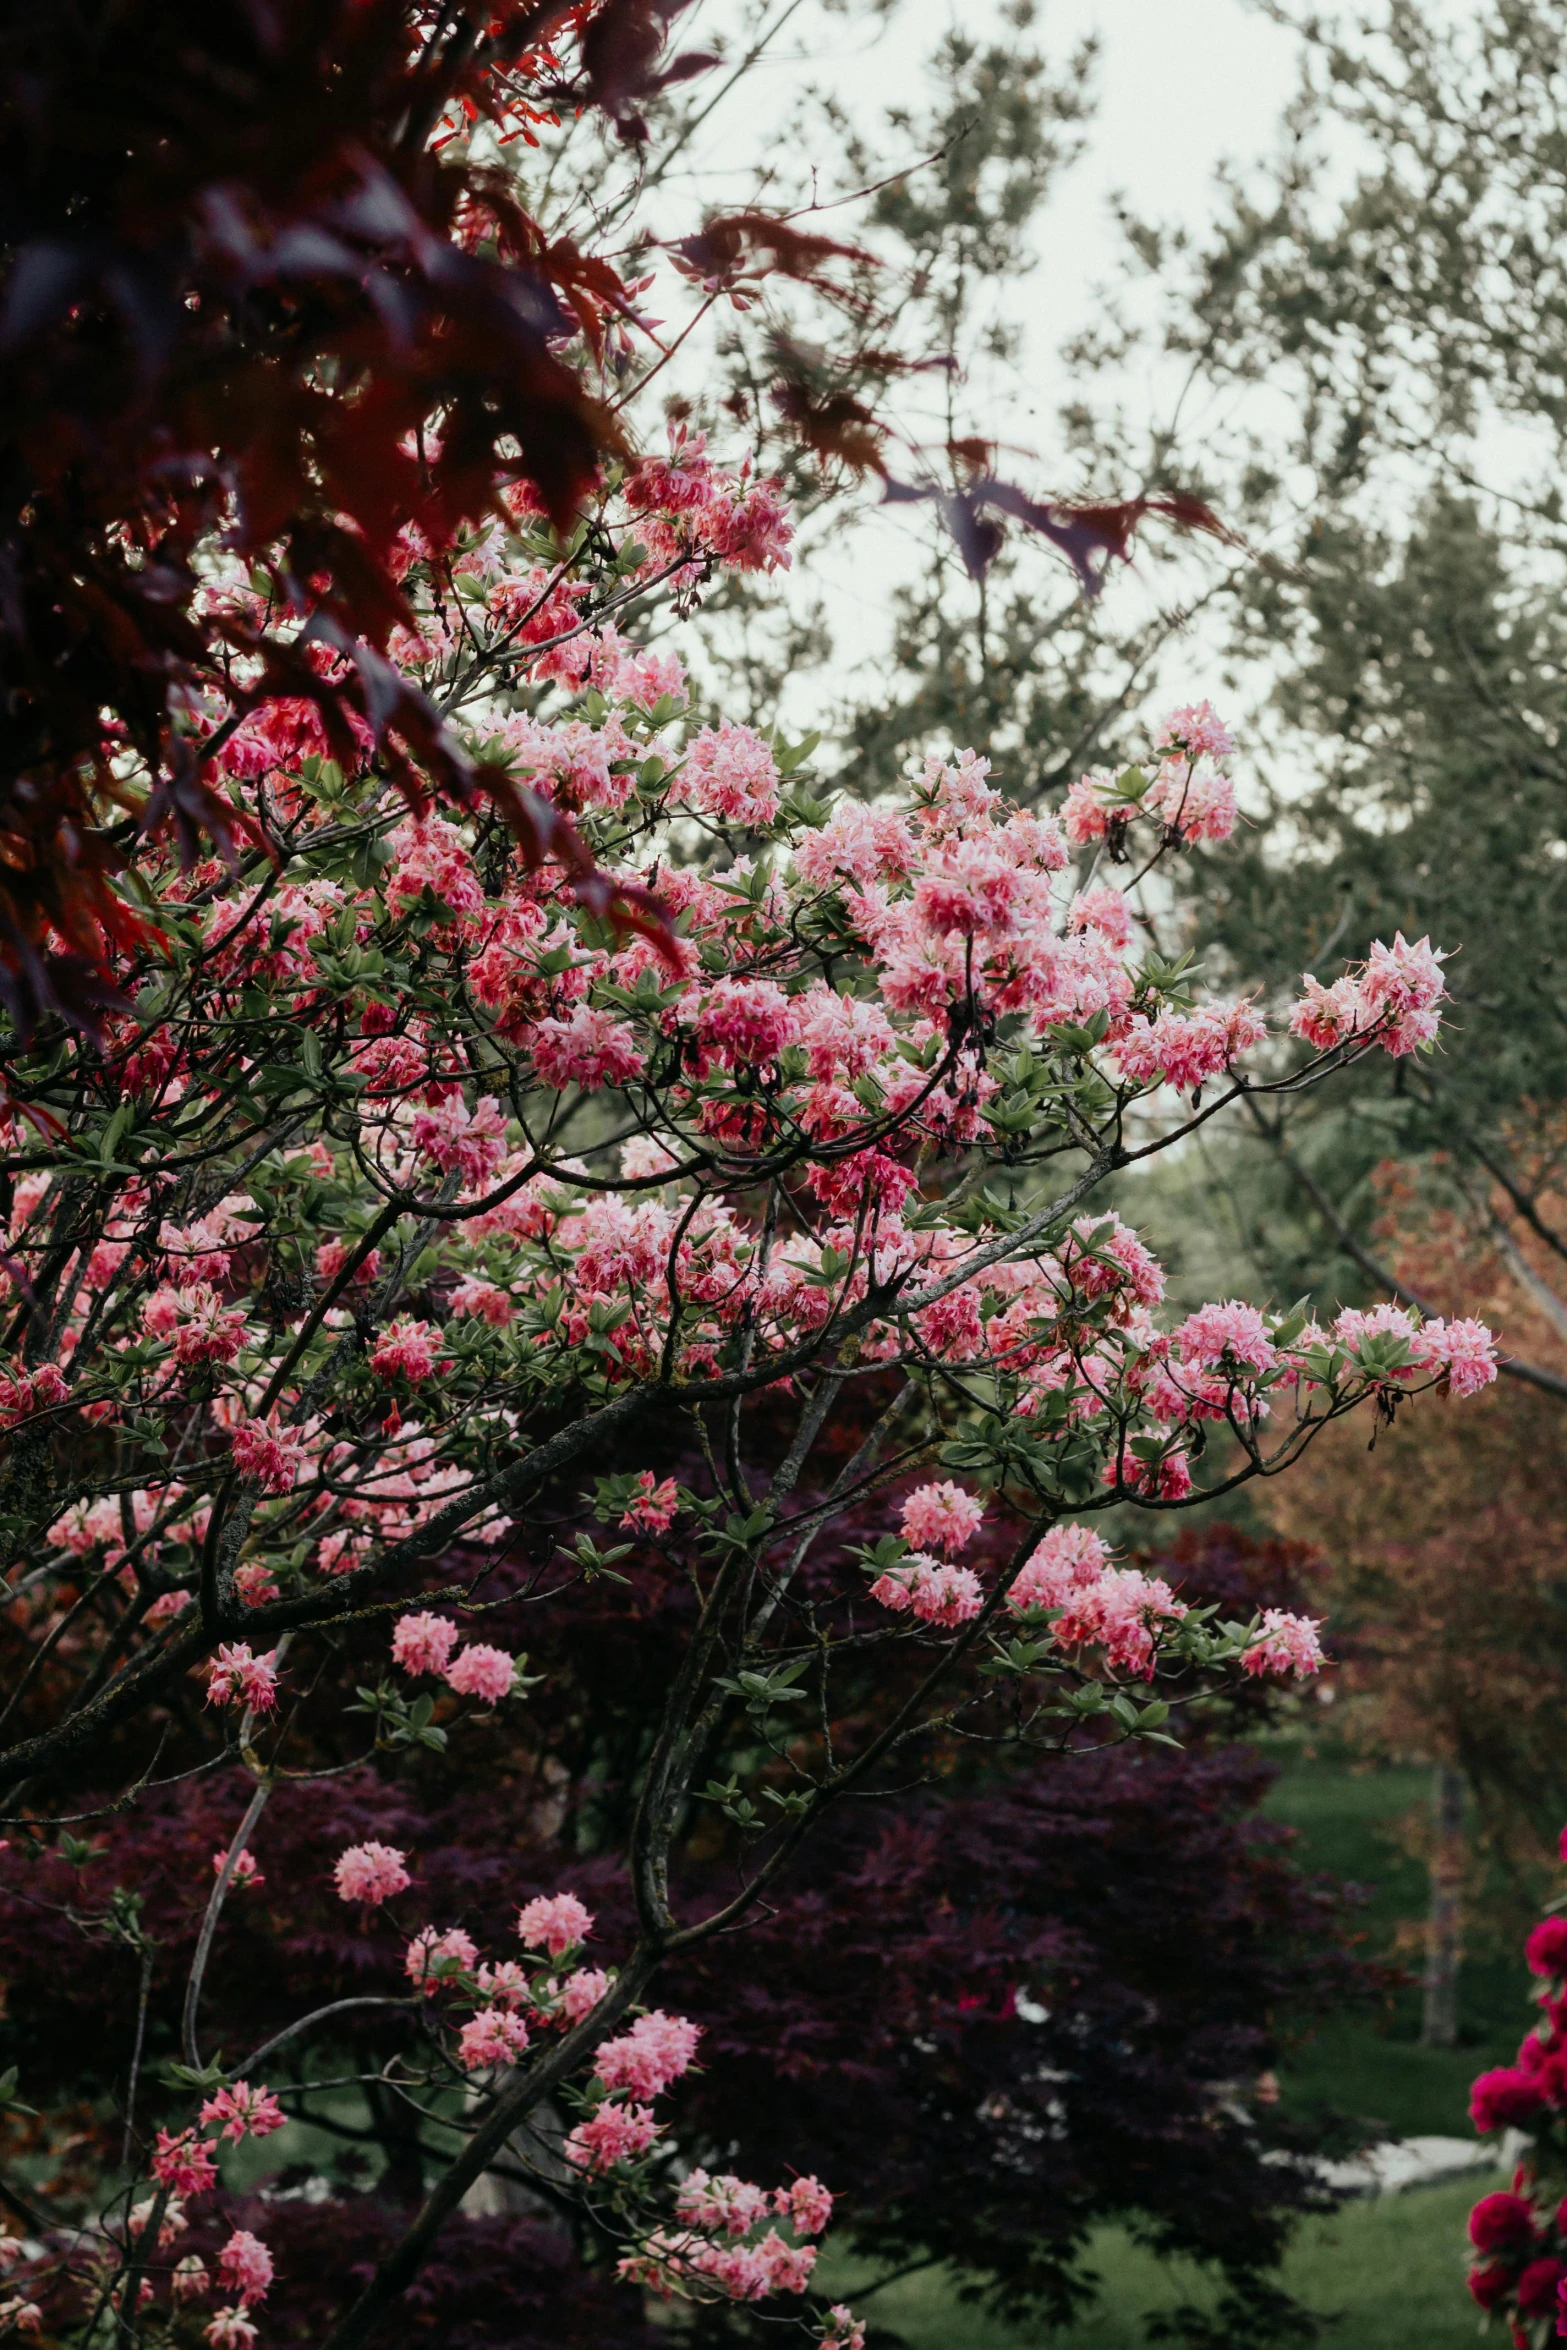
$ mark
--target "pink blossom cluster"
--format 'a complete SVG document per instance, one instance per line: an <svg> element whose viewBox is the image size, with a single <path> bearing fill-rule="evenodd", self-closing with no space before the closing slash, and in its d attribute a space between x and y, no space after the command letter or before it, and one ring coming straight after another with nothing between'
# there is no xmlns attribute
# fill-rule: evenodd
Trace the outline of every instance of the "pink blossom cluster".
<svg viewBox="0 0 1567 2350"><path fill-rule="evenodd" d="M375 1840L346 1848L334 1865L334 1879L339 1896L344 1902L358 1902L368 1907L378 1906L406 1889L411 1881L402 1851Z"/></svg>
<svg viewBox="0 0 1567 2350"><path fill-rule="evenodd" d="M275 1651L256 1657L246 1643L220 1644L210 1669L207 1688L207 1704L241 1704L251 1712L265 1715L275 1709L278 1696L278 1671Z"/></svg>
<svg viewBox="0 0 1567 2350"><path fill-rule="evenodd" d="M584 1941L592 1933L593 1917L578 1897L569 1893L537 1897L522 1906L517 1919L517 1933L526 1948L543 1948L552 1959L557 1959Z"/></svg>
<svg viewBox="0 0 1567 2350"><path fill-rule="evenodd" d="M1392 947L1376 941L1367 960L1325 988L1312 974L1303 981L1305 993L1290 1016L1290 1031L1321 1052L1373 1040L1395 1058L1431 1044L1439 1029L1438 1005L1447 992L1440 967L1446 956L1425 938L1410 946L1399 932Z"/></svg>
<svg viewBox="0 0 1567 2350"><path fill-rule="evenodd" d="M639 2017L624 2036L602 2043L595 2057L595 2073L608 2089L626 2091L644 2100L658 2095L691 2066L700 2036L700 2028L684 2019L656 2010Z"/></svg>
<svg viewBox="0 0 1567 2350"><path fill-rule="evenodd" d="M906 1500L899 1515L904 1537L916 1550L938 1552L950 1558L966 1549L984 1520L984 1506L952 1480L920 1486Z"/></svg>

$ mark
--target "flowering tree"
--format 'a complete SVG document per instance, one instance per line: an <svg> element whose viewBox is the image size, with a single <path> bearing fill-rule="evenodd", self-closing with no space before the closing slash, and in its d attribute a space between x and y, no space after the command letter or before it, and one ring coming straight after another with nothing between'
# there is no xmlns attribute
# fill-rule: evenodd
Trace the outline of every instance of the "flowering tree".
<svg viewBox="0 0 1567 2350"><path fill-rule="evenodd" d="M899 801L824 807L804 781L806 746L687 722L680 661L616 634L614 584L657 574L687 595L717 566L778 563L789 526L767 484L719 475L695 439L605 482L563 556L525 492L445 555L402 532L399 670L463 730L465 757L572 824L592 867L524 858L499 813L409 813L364 726L351 756L310 696L237 706L193 693L186 719L257 819L265 846L236 866L148 864L117 980L132 1006L95 1045L61 1022L15 1039L6 1059L9 1231L0 1509L10 1562L11 1735L0 1756L23 1868L45 1826L82 1824L72 1793L117 1774L116 1806L179 1769L231 1774L248 1796L216 1867L182 1997L181 2056L161 2113L128 2050L123 2167L100 2182L93 2224L30 2255L4 2316L66 2329L192 2309L214 2350L249 2350L275 2261L256 2228L187 2254L179 2234L219 2176L218 2153L283 2128L312 2047L383 2016L391 2054L352 2077L423 2112L457 2151L330 2341L367 2341L492 2165L591 2207L631 2279L702 2302L804 2294L832 2195L811 2176L762 2187L666 2162L658 2100L694 2062L701 2024L649 2003L660 1969L736 1935L828 1813L979 1737L1063 1753L1090 1735L1166 1740L1171 1694L1318 1665L1315 1626L1282 1609L1229 1618L1114 1557L1096 1514L1181 1508L1213 1438L1212 1492L1286 1468L1327 1421L1495 1375L1486 1330L1393 1307L1316 1322L1221 1302L1160 1326L1161 1268L1096 1191L1250 1092L1294 1090L1367 1051L1412 1052L1435 1035L1442 959L1399 938L1329 990L1310 982L1274 1045L1255 1004L1200 997L1189 972L1138 949L1138 886L1163 855L1230 830L1229 739L1206 703L1173 713L1144 770L1084 778L1057 820L1015 810L971 755L932 760ZM319 1760L329 1657L355 1658L360 1759L429 1758L529 1693L526 1658L482 1636L495 1594L541 1608L617 1569L625 1534L650 1547L692 1596L622 1840L636 1923L610 1951L577 1890L530 1891L505 1948L422 1906L392 1806L325 1863L349 1921L395 1913L406 1936L405 2001L351 1997L287 2020L233 2064L211 2054L201 2018L220 1914L256 1871L250 1844L274 1791ZM701 1804L735 1830L745 1865L707 1901L675 1903L673 1841ZM873 1730L833 1735L837 1678L873 1668L897 1690ZM866 1433L827 1480L812 1459L851 1404ZM258 590L214 567L203 594L244 616ZM842 2308L816 2319L820 2341L848 2350L861 2330ZM134 1881L108 1926L137 1943ZM1143 849L1128 891L1102 871Z"/></svg>

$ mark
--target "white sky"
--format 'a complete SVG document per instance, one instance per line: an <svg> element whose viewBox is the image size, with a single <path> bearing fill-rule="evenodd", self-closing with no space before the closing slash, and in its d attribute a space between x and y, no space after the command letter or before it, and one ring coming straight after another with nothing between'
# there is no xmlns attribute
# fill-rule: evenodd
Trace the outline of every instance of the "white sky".
<svg viewBox="0 0 1567 2350"><path fill-rule="evenodd" d="M1138 214L1200 230L1212 214L1214 175L1222 160L1244 166L1270 153L1297 75L1295 37L1246 0L1046 0L1028 40L1061 62L1090 34L1099 37L1098 106L1083 159L1064 176L1039 221L1037 268L1017 289L1029 343L1020 378L985 386L981 400L986 434L1018 447L1007 468L1030 490L1046 495L1066 487L1053 418L1067 381L1054 356L1057 345L1092 318L1094 288L1116 276L1122 253L1112 200L1123 195ZM869 131L888 104L928 108L934 94L925 63L951 23L987 35L1000 22L991 6L956 10L948 0L901 0L880 33L804 0L772 59L750 74L707 126L691 159L693 170L668 184L659 208L683 216L738 195L781 133L800 87L808 81L845 97ZM919 559L920 532L903 511L879 509L847 528L839 510L828 542L808 552L808 581L826 597L840 681L878 658L892 590ZM1123 387L1128 404L1151 418L1169 404L1174 385L1155 376ZM723 16L723 0L707 0L681 24L680 45L699 45ZM1134 572L1119 575L1107 592L1146 610L1152 591ZM822 224L852 236L852 210ZM781 712L786 724L807 722L811 708ZM903 150L890 140L879 142L896 163ZM808 689L815 706L823 683L818 673ZM1211 690L1198 675L1190 677L1193 692Z"/></svg>

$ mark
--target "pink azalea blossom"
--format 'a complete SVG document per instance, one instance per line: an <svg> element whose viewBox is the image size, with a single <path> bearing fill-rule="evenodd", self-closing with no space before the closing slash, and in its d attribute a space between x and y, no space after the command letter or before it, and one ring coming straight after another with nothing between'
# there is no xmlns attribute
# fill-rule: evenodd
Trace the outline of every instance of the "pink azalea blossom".
<svg viewBox="0 0 1567 2350"><path fill-rule="evenodd" d="M512 1691L514 1680L514 1661L508 1653L493 1645L468 1644L444 1668L443 1676L449 1686L460 1695L472 1697L493 1708Z"/></svg>
<svg viewBox="0 0 1567 2350"><path fill-rule="evenodd" d="M568 1019L550 1018L541 1020L530 1034L535 1068L544 1082L559 1089L574 1084L586 1091L627 1084L643 1071L643 1056L628 1025L605 1012L580 1004Z"/></svg>
<svg viewBox="0 0 1567 2350"><path fill-rule="evenodd" d="M648 2150L662 2133L649 2108L634 2104L605 2103L590 2119L577 2125L564 2140L562 2150L567 2162L593 2173L606 2173L625 2161L633 2161Z"/></svg>
<svg viewBox="0 0 1567 2350"><path fill-rule="evenodd" d="M624 2036L602 2043L594 2060L597 2075L609 2089L625 2089L640 2098L653 2098L690 2068L701 2030L688 2021L657 2010L638 2018Z"/></svg>
<svg viewBox="0 0 1567 2350"><path fill-rule="evenodd" d="M339 1897L346 1902L355 1901L371 1906L376 1906L406 1889L411 1880L405 1865L405 1853L374 1840L346 1849L334 1865L334 1876Z"/></svg>
<svg viewBox="0 0 1567 2350"><path fill-rule="evenodd" d="M263 2084L254 2086L242 2080L220 2089L201 2107L199 2119L203 2127L219 2124L219 2137L237 2142L247 2134L258 2140L283 2127L286 2117L277 2099Z"/></svg>
<svg viewBox="0 0 1567 2350"><path fill-rule="evenodd" d="M525 1947L545 1949L551 1958L558 1958L587 1938L593 1928L593 1916L575 1894L567 1893L537 1897L523 1906L517 1920L517 1932Z"/></svg>
<svg viewBox="0 0 1567 2350"><path fill-rule="evenodd" d="M601 1969L578 1969L567 1976L561 1986L560 2001L562 2016L568 2025L575 2024L594 2009L611 1985L612 1977Z"/></svg>
<svg viewBox="0 0 1567 2350"><path fill-rule="evenodd" d="M458 1626L428 1610L401 1616L394 1630L391 1647L393 1661L401 1669L410 1674L443 1672L460 1637Z"/></svg>
<svg viewBox="0 0 1567 2350"><path fill-rule="evenodd" d="M241 1850L237 1858L229 1880L230 1890L240 1887L260 1888L267 1881L250 1850ZM214 1875L220 1875L227 1859L227 1850L220 1849L211 1855Z"/></svg>
<svg viewBox="0 0 1567 2350"><path fill-rule="evenodd" d="M643 1471L637 1478L635 1491L619 1521L622 1528L648 1534L663 1534L672 1525L678 1509L678 1489L672 1477L657 1483L653 1471Z"/></svg>
<svg viewBox="0 0 1567 2350"><path fill-rule="evenodd" d="M204 2262L198 2255L191 2254L182 2258L175 2267L171 2281L171 2290L175 2302L181 2304L204 2297L211 2285L210 2274Z"/></svg>
<svg viewBox="0 0 1567 2350"><path fill-rule="evenodd" d="M729 2173L711 2177L704 2169L695 2168L687 2176L676 2193L676 2214L684 2224L710 2233L738 2237L748 2234L769 2208L766 2191Z"/></svg>
<svg viewBox="0 0 1567 2350"><path fill-rule="evenodd" d="M278 1677L275 1650L256 1658L247 1643L220 1644L208 1674L207 1703L220 1705L238 1703L254 1713L265 1714L276 1707Z"/></svg>
<svg viewBox="0 0 1567 2350"><path fill-rule="evenodd" d="M242 2307L218 2310L205 2329L203 2337L213 2350L253 2350L258 2338L258 2329L247 2320Z"/></svg>
<svg viewBox="0 0 1567 2350"><path fill-rule="evenodd" d="M905 1538L917 1550L939 1552L950 1557L965 1550L983 1521L984 1506L955 1482L947 1481L920 1486L906 1499L901 1512L901 1524Z"/></svg>
<svg viewBox="0 0 1567 2350"><path fill-rule="evenodd" d="M830 2221L834 2200L832 2195L814 2176L808 2175L794 2179L788 2186L777 2188L774 2199L775 2210L788 2218L799 2233L808 2236L821 2235Z"/></svg>
<svg viewBox="0 0 1567 2350"><path fill-rule="evenodd" d="M459 2038L458 2061L466 2071L474 2071L494 2065L511 2063L529 2045L528 2027L520 2016L501 2006L481 2008L463 2027Z"/></svg>
<svg viewBox="0 0 1567 2350"><path fill-rule="evenodd" d="M369 1360L372 1371L383 1380L401 1376L414 1384L429 1379L442 1367L442 1335L434 1325L408 1316L399 1316L381 1333L371 1350Z"/></svg>
<svg viewBox="0 0 1567 2350"><path fill-rule="evenodd" d="M1217 760L1230 756L1236 747L1233 736L1207 700L1175 708L1162 722L1155 732L1155 750L1161 758L1177 752L1193 760L1206 757Z"/></svg>
<svg viewBox="0 0 1567 2350"><path fill-rule="evenodd" d="M410 1940L405 1952L404 1969L409 1979L429 1996L434 1994L444 1980L457 1973L474 1969L477 1958L477 1946L464 1930L457 1928L441 1931L429 1926Z"/></svg>
<svg viewBox="0 0 1567 2350"><path fill-rule="evenodd" d="M299 1431L279 1427L275 1422L244 1420L234 1431L232 1442L233 1461L240 1475L258 1482L266 1492L281 1493L291 1490L296 1480L303 1455L303 1438Z"/></svg>
<svg viewBox="0 0 1567 2350"><path fill-rule="evenodd" d="M154 2178L172 2194L187 2199L205 2192L216 2183L217 2171L206 2144L190 2129L176 2135L159 2128L154 2152L149 2166Z"/></svg>
<svg viewBox="0 0 1567 2350"><path fill-rule="evenodd" d="M1251 1675L1272 1674L1308 1678L1320 1672L1325 1660L1319 1637L1320 1624L1312 1619L1270 1608L1263 1611L1260 1631L1241 1657L1242 1666Z"/></svg>
<svg viewBox="0 0 1567 2350"><path fill-rule="evenodd" d="M725 722L716 729L702 727L689 745L679 787L692 804L705 813L756 826L770 825L779 807L778 771L769 746L750 727Z"/></svg>
<svg viewBox="0 0 1567 2350"><path fill-rule="evenodd" d="M271 2253L262 2241L249 2231L235 2230L220 2251L218 2257L218 2277L221 2284L236 2295L242 2306L248 2307L265 2297L274 2275L274 2265Z"/></svg>
<svg viewBox="0 0 1567 2350"><path fill-rule="evenodd" d="M700 1042L714 1051L727 1068L770 1062L795 1035L799 1018L789 998L774 982L762 980L721 979L708 991L698 1017L696 1032Z"/></svg>

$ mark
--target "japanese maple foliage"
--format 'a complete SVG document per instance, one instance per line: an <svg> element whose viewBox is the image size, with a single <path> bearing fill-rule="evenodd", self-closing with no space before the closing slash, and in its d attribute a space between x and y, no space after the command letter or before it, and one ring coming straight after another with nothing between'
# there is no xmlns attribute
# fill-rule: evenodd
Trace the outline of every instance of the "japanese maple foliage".
<svg viewBox="0 0 1567 2350"><path fill-rule="evenodd" d="M145 2081L138 2025L125 2058L122 2153L80 2225L28 2272L29 2305L195 2311L213 2350L247 2350L278 2268L263 2231L240 2225L196 2275L178 2244L230 2161L312 2095L307 2066L347 2037L358 2091L401 2100L446 2151L421 2207L330 2336L334 2350L370 2339L492 2165L592 2214L630 2283L711 2305L806 2297L835 2182L682 2171L667 2116L706 2027L661 1999L693 1952L726 1951L839 1801L943 1766L967 1739L1068 1756L1086 1737L1168 1739L1171 1704L1234 1679L1311 1675L1322 1655L1312 1621L1277 1606L1228 1615L1115 1552L1092 1521L1111 1509L1179 1510L1211 1458L1209 1490L1285 1469L1326 1421L1495 1376L1485 1329L1387 1308L1316 1322L1230 1300L1161 1319L1164 1277L1148 1247L1097 1195L1118 1170L1177 1142L1243 1092L1304 1087L1356 1054L1428 1045L1443 990L1440 954L1396 938L1324 1007L1314 993L1272 1038L1262 1006L1210 999L1145 944L1140 903L1092 865L1221 839L1233 814L1224 730L1204 703L1174 713L1143 770L1084 780L1059 823L1015 808L971 754L931 757L898 799L826 806L807 789L802 747L690 718L680 659L617 633L615 585L655 567L676 584L781 559L789 526L773 492L678 435L666 459L606 477L566 557L538 534L529 497L442 554L412 525L400 532L399 676L443 699L469 762L574 826L583 861L540 863L483 799L462 819L407 808L369 730L336 738L312 696L270 701L213 747L217 771L260 812L267 843L238 866L142 866L141 933L112 974L130 1004L95 1042L61 1023L12 1040L3 1178L9 1187L0 1479L15 1677L0 1767L26 1869L42 1826L121 1800L151 1822L159 1784L199 1770L234 1808L185 1858L206 1899L182 1985L175 2097ZM455 1740L524 1740L534 1676L492 1603L547 1616L620 1567L629 1534L691 1595L659 1632L659 1701L624 1768L616 1862L630 1905L497 1863L482 1917L454 1915L380 1760L436 1764ZM362 1813L341 1845L267 1897L334 1922L344 1964L395 1923L400 1984L296 2010L215 2044L204 2016L224 1916L268 1874L258 1828L309 1771L334 1770ZM693 1807L706 1803L736 1844L721 1885L677 1870ZM149 2003L162 1947L140 1924L134 1855L101 1927L143 1952ZM202 596L241 615L258 589L213 557ZM852 2350L858 2325L836 2308L813 2318L819 2340ZM190 725L219 724L229 697L191 689ZM616 902L658 908L641 933L608 923Z"/></svg>

